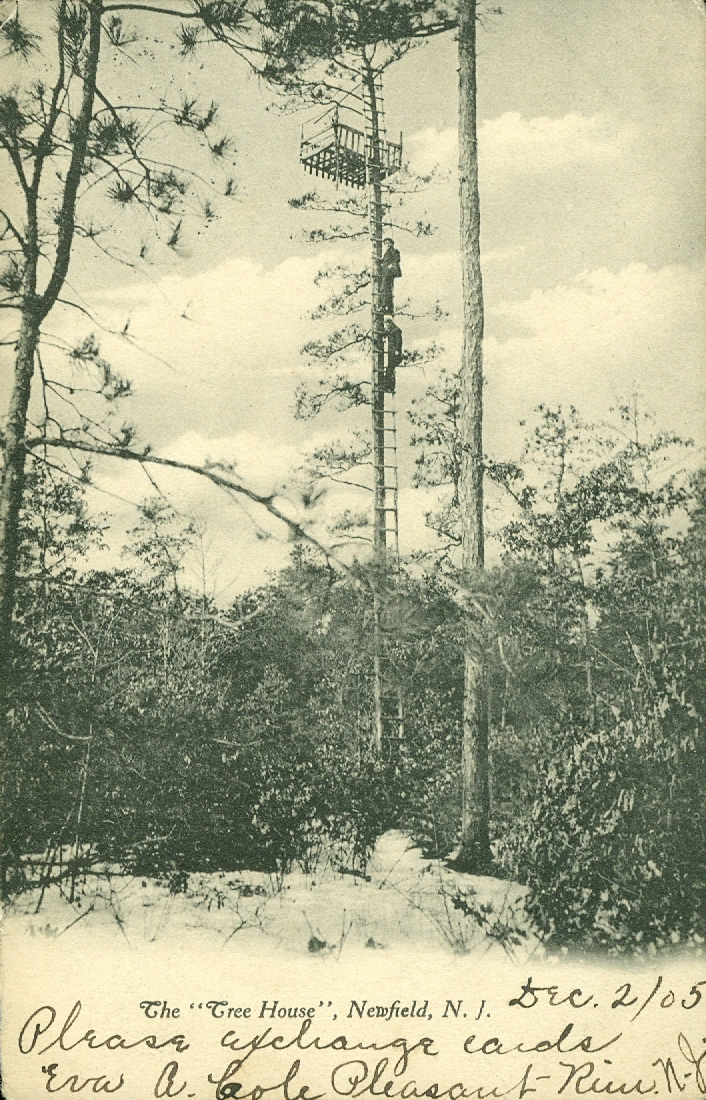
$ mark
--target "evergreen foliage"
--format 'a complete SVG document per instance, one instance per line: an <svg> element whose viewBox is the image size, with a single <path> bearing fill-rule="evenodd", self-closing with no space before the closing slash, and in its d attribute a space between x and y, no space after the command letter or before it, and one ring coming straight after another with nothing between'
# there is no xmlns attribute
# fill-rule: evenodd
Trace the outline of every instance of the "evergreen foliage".
<svg viewBox="0 0 706 1100"><path fill-rule="evenodd" d="M31 463L16 614L18 655L5 751L3 865L6 894L62 880L79 896L83 880L102 867L161 878L180 890L192 871L260 869L281 877L293 864L313 872L324 863L362 875L376 837L392 826L407 829L432 857L449 855L458 839L465 604L471 599L482 611L490 674L492 835L496 857L509 875L527 884L530 920L551 947L637 951L702 942L706 909L702 793L706 762L703 731L705 478L654 470L673 465L674 440L659 433L614 449L622 478L605 477L598 495L583 491L606 452L591 457L576 414L563 462L567 514L580 505L599 514L606 527L560 518L555 486L557 413L542 410L512 484L534 488L528 508L542 508L544 541L526 509L505 522L506 557L489 574L486 592L463 592L449 567L403 581L386 599L383 623L405 706L405 735L395 761L380 761L372 751L370 591L363 566L337 576L313 550L295 546L288 569L224 610L188 585L184 569L199 533L160 500L147 501L130 536L124 566L101 572L88 566L103 537L101 518L89 515L82 485L36 461ZM583 582L571 565L574 549L582 555Z"/></svg>

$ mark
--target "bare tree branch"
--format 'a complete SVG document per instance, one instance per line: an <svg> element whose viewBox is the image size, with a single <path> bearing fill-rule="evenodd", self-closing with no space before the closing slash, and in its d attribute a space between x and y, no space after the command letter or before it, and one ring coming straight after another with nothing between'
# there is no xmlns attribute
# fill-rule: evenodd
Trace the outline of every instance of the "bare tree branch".
<svg viewBox="0 0 706 1100"><path fill-rule="evenodd" d="M4 210L0 210L0 217L4 218L6 225L6 230L9 230L18 242L24 253L27 242L15 226L13 222Z"/></svg>
<svg viewBox="0 0 706 1100"><path fill-rule="evenodd" d="M141 452L121 447L69 438L65 436L51 438L41 437L25 439L24 446L29 450L39 447L56 447L142 463L149 463L193 473L203 477L227 491L243 497L263 507L271 515L287 527L293 539L301 540L324 554L327 560L333 563L344 573L352 576L352 571L323 544L313 536L297 521L286 515L276 503L274 495L260 494L219 471L217 466L203 466L154 455L146 451Z"/></svg>
<svg viewBox="0 0 706 1100"><path fill-rule="evenodd" d="M106 5L103 9L104 13L115 11L123 11L128 10L165 15L182 19L196 19L200 18L199 12L195 11L182 11L145 4L133 3L119 3Z"/></svg>

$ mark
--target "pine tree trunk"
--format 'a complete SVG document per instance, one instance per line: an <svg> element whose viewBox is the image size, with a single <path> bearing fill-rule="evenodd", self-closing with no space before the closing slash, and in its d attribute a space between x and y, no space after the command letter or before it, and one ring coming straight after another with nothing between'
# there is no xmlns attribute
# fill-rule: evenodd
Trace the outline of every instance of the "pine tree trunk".
<svg viewBox="0 0 706 1100"><path fill-rule="evenodd" d="M384 323L382 309L382 283L381 268L383 225L384 221L380 164L380 145L379 120L374 70L367 61L363 70L363 81L368 103L370 145L368 171L369 228L371 243L372 297L371 306L372 358L372 385L371 408L372 417L374 501L373 512L373 552L376 569L375 585L383 579L386 562L387 541L386 537L385 450L385 400L382 382L384 370ZM373 601L373 740L376 753L382 756L386 734L383 710L383 647L380 600L376 590Z"/></svg>
<svg viewBox="0 0 706 1100"><path fill-rule="evenodd" d="M463 302L463 342L460 385L461 470L459 492L462 538L462 565L467 584L472 586L484 563L482 406L483 392L482 336L484 319L482 279L480 261L480 211L478 183L476 53L476 0L461 0L459 10L459 157ZM464 694L462 740L462 809L461 832L457 863L466 870L477 873L486 869L490 861L489 832L489 778L487 680L482 640L482 624L468 619L464 655Z"/></svg>
<svg viewBox="0 0 706 1100"><path fill-rule="evenodd" d="M379 120L374 70L367 63L363 73L363 80L368 100L371 148L368 166L368 193L371 251L372 291L371 312L372 350L372 421L373 443L374 497L373 549L376 560L384 568L386 553L385 476L384 472L385 452L385 435L383 375L384 371L384 323L382 301L382 280L381 267L384 214L380 165L380 145Z"/></svg>
<svg viewBox="0 0 706 1100"><path fill-rule="evenodd" d="M10 643L15 594L15 581L19 544L19 520L25 481L26 450L24 444L26 422L39 335L39 325L27 311L22 320L16 353L14 382L3 448L4 462L0 487L0 678L3 701L7 687L11 654Z"/></svg>
<svg viewBox="0 0 706 1100"><path fill-rule="evenodd" d="M74 120L71 156L64 181L62 201L56 215L57 233L55 258L49 279L41 296L37 291L37 266L39 255L38 203L43 157L49 153L56 115L51 116L37 148L35 167L31 184L24 186L27 216L25 265L22 292L23 304L20 331L16 348L15 375L2 450L4 462L0 487L0 712L4 718L11 645L11 634L19 540L19 521L25 482L26 450L24 444L28 410L41 324L56 302L68 273L75 230L76 201L85 163L96 89L96 82L100 53L103 0L87 0L88 28L80 109ZM59 20L65 17L65 5L56 12Z"/></svg>

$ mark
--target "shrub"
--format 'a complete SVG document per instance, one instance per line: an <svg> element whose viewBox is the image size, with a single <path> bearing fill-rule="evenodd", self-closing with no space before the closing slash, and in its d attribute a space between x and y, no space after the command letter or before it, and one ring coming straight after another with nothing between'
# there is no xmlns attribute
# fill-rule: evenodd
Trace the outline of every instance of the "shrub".
<svg viewBox="0 0 706 1100"><path fill-rule="evenodd" d="M608 731L578 733L564 753L543 767L543 780L530 815L517 823L503 843L503 857L510 871L529 886L528 912L538 930L552 946L571 944L585 948L602 947L614 952L636 951L668 945L701 943L706 933L706 822L703 810L703 780L706 774L703 733L685 732L685 723L655 713L648 718L621 721Z"/></svg>

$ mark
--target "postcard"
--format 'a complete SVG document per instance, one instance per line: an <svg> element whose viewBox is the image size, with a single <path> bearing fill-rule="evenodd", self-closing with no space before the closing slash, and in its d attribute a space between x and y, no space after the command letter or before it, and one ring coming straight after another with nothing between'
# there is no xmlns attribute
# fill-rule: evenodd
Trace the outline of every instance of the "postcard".
<svg viewBox="0 0 706 1100"><path fill-rule="evenodd" d="M706 8L697 0L82 0L0 1L0 329L1 333L0 648L2 704L2 1095L11 1100L70 1095L207 1100L332 1100L337 1097L547 1100L602 1096L706 1097L706 735L704 731L705 361Z"/></svg>

